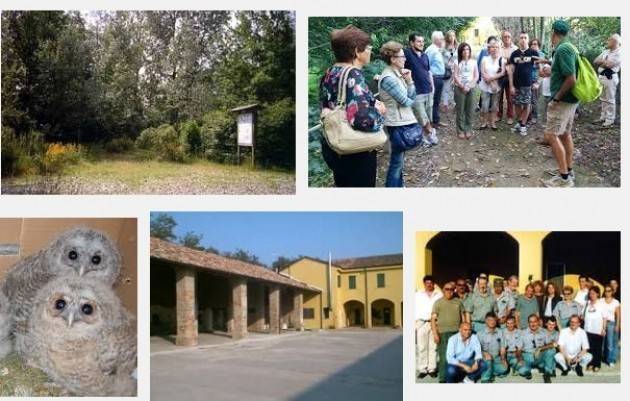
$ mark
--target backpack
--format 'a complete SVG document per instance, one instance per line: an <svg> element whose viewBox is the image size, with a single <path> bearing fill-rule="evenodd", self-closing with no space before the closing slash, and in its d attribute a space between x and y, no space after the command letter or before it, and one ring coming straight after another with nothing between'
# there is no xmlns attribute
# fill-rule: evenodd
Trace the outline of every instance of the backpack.
<svg viewBox="0 0 630 401"><path fill-rule="evenodd" d="M578 50L573 44L569 43L569 46L576 52L578 61L576 83L570 92L582 103L589 103L597 100L600 96L603 89L602 84L600 83L598 75L586 57L582 55L580 55Z"/></svg>

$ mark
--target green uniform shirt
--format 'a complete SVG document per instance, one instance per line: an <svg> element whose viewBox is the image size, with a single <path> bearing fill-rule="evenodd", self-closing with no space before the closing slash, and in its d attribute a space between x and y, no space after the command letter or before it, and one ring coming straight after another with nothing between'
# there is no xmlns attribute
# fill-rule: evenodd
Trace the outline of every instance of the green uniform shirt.
<svg viewBox="0 0 630 401"><path fill-rule="evenodd" d="M516 306L515 310L520 313L519 323L519 327L522 328L528 327L528 317L532 314L538 314L539 310L539 305L537 300L534 295L530 300L525 296L519 296Z"/></svg>
<svg viewBox="0 0 630 401"><path fill-rule="evenodd" d="M519 329L515 329L511 331L504 329L502 337L502 347L506 347L505 348L507 352L513 352L518 349L522 349L523 347L522 337L522 333Z"/></svg>
<svg viewBox="0 0 630 401"><path fill-rule="evenodd" d="M553 343L557 344L559 337L559 332L556 330L550 332L546 329L544 330L545 334L545 345Z"/></svg>
<svg viewBox="0 0 630 401"><path fill-rule="evenodd" d="M508 291L503 291L499 296L493 295L495 298L495 304L494 308L498 318L500 319L506 317L510 310L514 309L515 305L514 303L514 299Z"/></svg>
<svg viewBox="0 0 630 401"><path fill-rule="evenodd" d="M463 302L458 298L453 298L449 300L444 297L442 297L435 302L431 311L437 315L437 323L440 333L449 332L455 332L459 330L459 326L461 322L461 316L464 311Z"/></svg>
<svg viewBox="0 0 630 401"><path fill-rule="evenodd" d="M540 328L535 332L531 331L529 327L528 327L522 331L523 351L533 353L535 349L546 345L547 336L544 329Z"/></svg>
<svg viewBox="0 0 630 401"><path fill-rule="evenodd" d="M470 313L472 322L485 322L485 318L487 313L494 311L495 300L493 295L488 291L484 297L480 293L476 292L471 296L467 299L466 311Z"/></svg>
<svg viewBox="0 0 630 401"><path fill-rule="evenodd" d="M558 319L563 321L570 318L573 314L580 316L581 312L581 307L576 301L571 300L569 301L562 301L558 302L553 310L553 315Z"/></svg>
<svg viewBox="0 0 630 401"><path fill-rule="evenodd" d="M500 352L503 342L503 337L501 329L495 327L494 331L490 332L486 326L486 330L480 333L476 333L480 342L482 351L489 353L493 357L499 356Z"/></svg>
<svg viewBox="0 0 630 401"><path fill-rule="evenodd" d="M550 80L550 90L553 97L560 89L566 77L573 75L577 76L577 54L565 37L558 45L553 56L553 61ZM562 102L573 103L577 103L578 101L576 97L569 91L560 99Z"/></svg>

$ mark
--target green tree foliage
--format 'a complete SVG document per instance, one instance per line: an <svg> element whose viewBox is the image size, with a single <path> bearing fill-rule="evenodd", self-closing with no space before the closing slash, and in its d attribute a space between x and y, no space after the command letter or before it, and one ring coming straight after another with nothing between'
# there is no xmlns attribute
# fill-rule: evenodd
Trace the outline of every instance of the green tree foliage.
<svg viewBox="0 0 630 401"><path fill-rule="evenodd" d="M189 231L181 237L179 241L181 245L190 248L203 251L206 249L201 245L201 241L204 235L199 234Z"/></svg>
<svg viewBox="0 0 630 401"><path fill-rule="evenodd" d="M257 256L245 250L241 249L237 249L236 251L232 252L227 251L223 253L223 256L234 259L243 261L249 263L260 265L262 264Z"/></svg>
<svg viewBox="0 0 630 401"><path fill-rule="evenodd" d="M2 11L2 125L12 129L17 137L27 136L33 130L42 131L48 141L84 143L103 142L108 150L124 149L143 132L145 137L137 142L147 148L156 143L169 147L167 159L183 160L175 136L188 156L207 157L214 160L234 161L236 152L234 116L228 110L244 104L257 103L261 106L260 148L256 153L260 165L294 166L295 131L295 22L293 13L281 11L251 11L247 12L174 10L170 11L100 11L87 13L56 11ZM154 133L160 137L153 140L146 138ZM117 140L116 144L108 147L107 143ZM174 129L166 131L165 123Z"/></svg>
<svg viewBox="0 0 630 401"><path fill-rule="evenodd" d="M172 241L176 239L176 235L174 234L174 230L177 225L177 223L173 217L165 213L159 213L152 216L150 222L150 235L167 241Z"/></svg>

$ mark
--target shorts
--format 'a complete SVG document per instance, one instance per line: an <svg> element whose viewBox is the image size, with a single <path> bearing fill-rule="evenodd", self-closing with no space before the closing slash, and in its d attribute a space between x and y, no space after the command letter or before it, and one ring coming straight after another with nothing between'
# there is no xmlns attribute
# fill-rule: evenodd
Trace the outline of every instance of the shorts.
<svg viewBox="0 0 630 401"><path fill-rule="evenodd" d="M483 91L481 91L481 113L497 112L500 99L500 92L496 93L492 93Z"/></svg>
<svg viewBox="0 0 630 401"><path fill-rule="evenodd" d="M518 87L513 98L513 104L520 106L529 106L531 103L532 93L532 89L530 85L525 87Z"/></svg>
<svg viewBox="0 0 630 401"><path fill-rule="evenodd" d="M412 110L419 124L424 127L425 126L432 121L431 120L433 105L433 92L425 94L418 94L412 106Z"/></svg>
<svg viewBox="0 0 630 401"><path fill-rule="evenodd" d="M574 117L579 103L556 102L552 100L547 106L547 120L545 134L553 134L557 136L567 134L571 134L573 126Z"/></svg>

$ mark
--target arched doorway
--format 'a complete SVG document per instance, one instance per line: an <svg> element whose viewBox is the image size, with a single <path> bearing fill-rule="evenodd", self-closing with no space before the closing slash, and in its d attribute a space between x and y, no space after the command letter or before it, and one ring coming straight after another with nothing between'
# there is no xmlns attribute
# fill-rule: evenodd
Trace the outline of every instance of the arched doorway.
<svg viewBox="0 0 630 401"><path fill-rule="evenodd" d="M446 282L451 281L461 277L466 278L474 278L483 272L488 274L506 278L512 275L519 275L519 246L517 241L506 232L440 232L431 239L426 245L427 264L438 285L442 286Z"/></svg>
<svg viewBox="0 0 630 401"><path fill-rule="evenodd" d="M387 326L391 327L395 326L395 318L394 314L395 310L394 303L386 299L379 299L372 302L371 306L371 310L372 326Z"/></svg>
<svg viewBox="0 0 630 401"><path fill-rule="evenodd" d="M621 251L620 232L551 232L543 239L543 278L554 282L559 286L570 285L577 289L577 278L581 275L586 275L602 285L612 279L620 279Z"/></svg>
<svg viewBox="0 0 630 401"><path fill-rule="evenodd" d="M346 319L346 327L364 327L364 304L359 301L352 300L344 303L344 308Z"/></svg>

